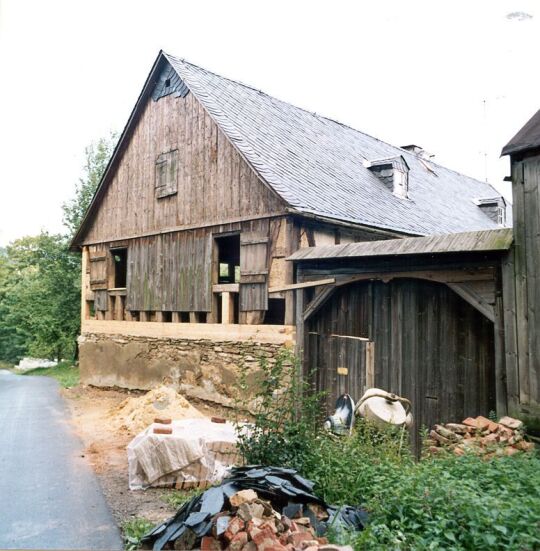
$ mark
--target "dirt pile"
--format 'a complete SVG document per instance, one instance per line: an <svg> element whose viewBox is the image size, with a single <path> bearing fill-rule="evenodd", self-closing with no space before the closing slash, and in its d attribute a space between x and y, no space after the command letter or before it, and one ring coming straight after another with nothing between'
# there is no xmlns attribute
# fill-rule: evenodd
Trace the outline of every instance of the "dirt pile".
<svg viewBox="0 0 540 551"><path fill-rule="evenodd" d="M111 421L119 430L135 434L139 433L153 423L155 418L169 418L175 420L194 418L202 418L206 416L193 406L181 395L172 388L165 386L160 386L139 397L129 397L111 410L110 415Z"/></svg>
<svg viewBox="0 0 540 551"><path fill-rule="evenodd" d="M456 455L463 455L468 452L483 456L487 459L497 456L509 456L517 453L530 451L534 449L534 445L524 439L523 422L509 417L503 417L497 422L492 421L485 417L479 416L475 418L467 418L461 423L448 423L444 425L435 425L429 434L428 449L431 454L438 453L444 450L452 451Z"/></svg>

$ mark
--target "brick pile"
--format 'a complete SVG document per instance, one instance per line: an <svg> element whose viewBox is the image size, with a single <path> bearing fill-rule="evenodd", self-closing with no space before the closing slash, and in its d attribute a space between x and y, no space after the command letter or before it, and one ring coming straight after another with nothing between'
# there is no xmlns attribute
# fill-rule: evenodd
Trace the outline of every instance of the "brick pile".
<svg viewBox="0 0 540 551"><path fill-rule="evenodd" d="M523 423L519 420L506 416L495 422L483 416L479 416L475 418L470 417L459 423L436 424L430 432L427 447L430 454L437 454L448 450L458 456L470 453L484 457L487 459L498 456L508 456L534 450L534 444L524 439Z"/></svg>
<svg viewBox="0 0 540 551"><path fill-rule="evenodd" d="M309 518L300 516L300 512L292 519L274 510L269 502L260 498L254 490L249 489L237 492L230 499L231 510L216 514L212 521L211 535L204 536L201 541L200 547L202 551L345 551L352 550L349 546L338 546L329 544L327 537L317 537L316 532ZM321 520L325 520L329 517L326 512L314 505L312 511Z"/></svg>

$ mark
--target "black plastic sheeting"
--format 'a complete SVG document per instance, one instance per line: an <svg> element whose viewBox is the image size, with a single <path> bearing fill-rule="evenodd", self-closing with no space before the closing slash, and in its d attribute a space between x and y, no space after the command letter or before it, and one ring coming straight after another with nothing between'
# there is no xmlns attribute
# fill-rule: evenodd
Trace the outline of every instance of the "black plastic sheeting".
<svg viewBox="0 0 540 551"><path fill-rule="evenodd" d="M302 477L295 470L276 467L253 466L233 467L230 475L218 486L213 487L183 505L174 516L154 528L141 539L144 546L151 545L155 551L163 549L168 543L172 543L189 529L195 534L198 539L210 533L214 515L228 509L228 499L240 490L253 489L260 498L268 500L275 510L292 519L299 515L308 517L318 536L324 535L330 526L359 531L367 524L368 515L362 508L347 506L338 507L328 505L313 493L314 483ZM307 504L317 504L327 511L329 518L321 522Z"/></svg>

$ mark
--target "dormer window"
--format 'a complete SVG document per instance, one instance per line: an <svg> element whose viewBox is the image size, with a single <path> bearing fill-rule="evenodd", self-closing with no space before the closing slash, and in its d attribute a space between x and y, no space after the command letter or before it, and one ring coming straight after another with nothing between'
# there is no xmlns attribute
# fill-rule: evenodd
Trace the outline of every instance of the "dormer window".
<svg viewBox="0 0 540 551"><path fill-rule="evenodd" d="M481 209L483 213L500 226L504 226L506 223L506 203L503 197L499 197L483 198L474 200L475 204Z"/></svg>
<svg viewBox="0 0 540 551"><path fill-rule="evenodd" d="M365 160L363 165L367 168L383 182L386 186L396 196L404 199L408 198L408 192L409 186L408 179L409 167L402 156L371 161Z"/></svg>

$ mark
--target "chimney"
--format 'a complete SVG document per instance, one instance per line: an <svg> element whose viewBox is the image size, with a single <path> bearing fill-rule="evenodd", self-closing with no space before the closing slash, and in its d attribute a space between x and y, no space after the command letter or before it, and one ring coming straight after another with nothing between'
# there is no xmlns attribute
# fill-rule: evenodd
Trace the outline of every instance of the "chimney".
<svg viewBox="0 0 540 551"><path fill-rule="evenodd" d="M383 182L387 188L391 190L395 196L405 199L408 198L408 179L409 167L402 156L371 161L365 160L363 164L367 168Z"/></svg>

